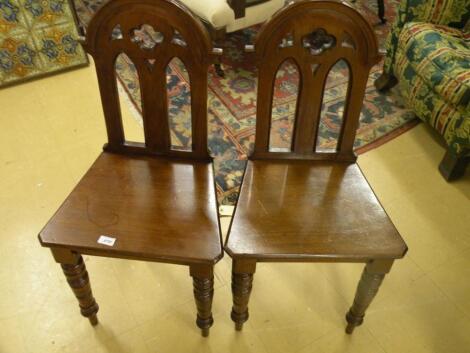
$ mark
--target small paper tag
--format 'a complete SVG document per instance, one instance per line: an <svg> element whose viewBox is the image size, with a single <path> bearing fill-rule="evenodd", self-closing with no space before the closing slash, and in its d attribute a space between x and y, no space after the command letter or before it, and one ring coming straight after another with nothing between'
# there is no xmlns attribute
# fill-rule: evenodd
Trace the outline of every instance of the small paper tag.
<svg viewBox="0 0 470 353"><path fill-rule="evenodd" d="M97 241L100 245L101 244L113 247L116 240L116 238L109 237L104 235L101 235Z"/></svg>

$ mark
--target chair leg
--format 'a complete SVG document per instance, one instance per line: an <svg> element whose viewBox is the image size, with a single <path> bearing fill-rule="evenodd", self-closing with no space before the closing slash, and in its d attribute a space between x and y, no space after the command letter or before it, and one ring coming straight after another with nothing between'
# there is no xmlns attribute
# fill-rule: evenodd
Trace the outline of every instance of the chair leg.
<svg viewBox="0 0 470 353"><path fill-rule="evenodd" d="M380 19L382 24L384 24L386 23L385 12L384 0L378 0L378 15Z"/></svg>
<svg viewBox="0 0 470 353"><path fill-rule="evenodd" d="M226 37L226 27L215 30L212 28L210 31L214 43L214 47L223 49L225 47ZM225 77L225 73L222 67L222 53L221 53L215 57L214 68L217 76L223 78Z"/></svg>
<svg viewBox="0 0 470 353"><path fill-rule="evenodd" d="M212 305L214 290L213 265L195 265L190 267L190 274L193 279L193 288L197 311L196 325L201 329L202 337L207 337L209 334L209 329L213 324Z"/></svg>
<svg viewBox="0 0 470 353"><path fill-rule="evenodd" d="M470 159L470 157L464 156L457 157L449 151L447 151L444 157L439 166L439 170L441 174L447 181L451 181L457 179L465 174L465 171Z"/></svg>
<svg viewBox="0 0 470 353"><path fill-rule="evenodd" d="M216 62L214 64L214 68L217 75L218 76L222 78L226 77L225 76L225 73L222 67L222 62L221 57L217 57L216 60Z"/></svg>
<svg viewBox="0 0 470 353"><path fill-rule="evenodd" d="M76 264L61 264L62 269L66 277L67 281L79 302L81 314L89 319L90 323L94 326L98 324L97 314L99 307L94 298L92 292L87 271L82 256L78 255Z"/></svg>
<svg viewBox="0 0 470 353"><path fill-rule="evenodd" d="M374 83L376 88L379 92L385 92L389 90L395 86L398 82L396 78L393 74L389 74L384 72L376 79Z"/></svg>
<svg viewBox="0 0 470 353"><path fill-rule="evenodd" d="M377 293L386 273L388 273L394 261L375 261L366 265L359 282L353 304L346 316L347 323L346 332L348 334L352 334L356 326L362 325L364 319L365 313Z"/></svg>
<svg viewBox="0 0 470 353"><path fill-rule="evenodd" d="M248 320L249 315L248 308L248 303L252 288L253 276L256 266L256 262L252 261L233 260L232 271L232 283L233 305L231 313L231 318L234 322L236 331L241 331L244 323Z"/></svg>

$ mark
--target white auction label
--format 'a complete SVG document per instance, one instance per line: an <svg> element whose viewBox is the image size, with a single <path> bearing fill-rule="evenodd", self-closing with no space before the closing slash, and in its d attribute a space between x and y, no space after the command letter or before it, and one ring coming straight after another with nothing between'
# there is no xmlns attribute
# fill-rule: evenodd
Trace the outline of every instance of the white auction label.
<svg viewBox="0 0 470 353"><path fill-rule="evenodd" d="M114 244L116 240L116 238L110 237L103 235L101 235L97 241L100 245L101 244L109 246L114 246Z"/></svg>

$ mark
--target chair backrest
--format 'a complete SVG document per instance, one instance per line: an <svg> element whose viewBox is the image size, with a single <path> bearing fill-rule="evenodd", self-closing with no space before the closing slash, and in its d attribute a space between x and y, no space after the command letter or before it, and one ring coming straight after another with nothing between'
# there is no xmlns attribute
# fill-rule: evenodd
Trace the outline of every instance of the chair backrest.
<svg viewBox="0 0 470 353"><path fill-rule="evenodd" d="M255 51L256 63L259 70L257 104L256 140L252 159L298 159L355 161L353 146L369 72L371 67L380 60L376 37L371 27L357 11L344 3L333 1L318 1L306 0L292 3L279 11L262 27L255 40ZM299 72L300 80L291 147L289 152L269 151L269 144L275 79L278 69L288 59L296 64ZM349 80L341 128L336 150L330 153L316 151L316 143L325 85L330 70L339 60L344 60L349 67Z"/></svg>
<svg viewBox="0 0 470 353"><path fill-rule="evenodd" d="M98 11L89 24L84 45L88 53L94 57L108 135L108 142L105 146L105 150L122 153L132 153L158 155L207 160L210 159L207 148L207 77L208 67L212 59L212 45L209 35L203 25L182 4L175 0L111 0ZM166 70L169 63L173 58L179 58L184 64L187 70L191 86L191 108L192 150L187 152L172 149L169 126ZM115 69L115 61L121 53L126 54L136 67L139 76L145 143L133 143L125 141L121 115ZM144 42L138 34L141 29L152 29L151 40Z"/></svg>

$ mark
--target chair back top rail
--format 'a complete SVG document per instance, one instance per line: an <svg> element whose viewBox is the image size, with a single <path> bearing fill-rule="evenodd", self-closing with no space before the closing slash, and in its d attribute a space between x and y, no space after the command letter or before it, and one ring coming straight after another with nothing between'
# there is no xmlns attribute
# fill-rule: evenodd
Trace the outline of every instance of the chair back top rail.
<svg viewBox="0 0 470 353"><path fill-rule="evenodd" d="M352 150L370 68L380 60L376 36L370 25L357 11L347 4L336 1L317 1L305 0L291 3L276 13L260 30L255 41L255 60L259 71L257 101L257 114L255 147L250 159L295 159L356 161L356 156ZM275 80L278 69L287 60L292 60L297 66L300 79L291 148L289 152L277 152L269 150L269 142ZM339 60L344 60L349 68L349 79L341 128L336 150L329 153L315 151L325 85L330 70Z"/></svg>
<svg viewBox="0 0 470 353"><path fill-rule="evenodd" d="M108 140L104 150L123 153L158 155L182 158L206 160L210 159L207 147L207 77L208 67L213 60L212 44L208 32L202 24L186 7L176 0L112 0L101 7L89 24L84 45L87 52L94 58L107 130ZM187 70L191 87L191 108L192 150L187 152L171 149L171 143L168 110L166 70L169 63L174 58L179 58L184 64ZM132 143L125 140L119 101L115 67L116 59L123 52L134 63L139 77L141 96L145 143Z"/></svg>

